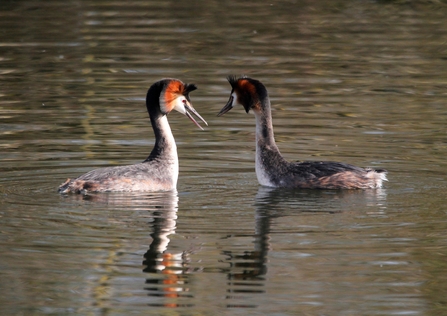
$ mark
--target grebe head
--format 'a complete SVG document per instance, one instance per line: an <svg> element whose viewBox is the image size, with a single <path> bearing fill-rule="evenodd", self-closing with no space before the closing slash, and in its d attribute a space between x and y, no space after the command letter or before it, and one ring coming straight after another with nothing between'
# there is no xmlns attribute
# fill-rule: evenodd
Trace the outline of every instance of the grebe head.
<svg viewBox="0 0 447 316"><path fill-rule="evenodd" d="M203 129L193 117L191 114L193 114L197 117L207 125L207 123L199 114L193 107L190 100L189 93L197 89L196 85L192 84L186 84L177 79L164 79L158 82L158 84L161 85L161 91L159 95L159 101L160 109L161 113L165 115L169 114L173 109L185 115L198 127L203 130ZM149 98L150 89L148 95L148 100Z"/></svg>
<svg viewBox="0 0 447 316"><path fill-rule="evenodd" d="M264 105L263 101L268 98L268 94L266 89L264 85L259 81L251 78L245 77L236 78L235 76L230 76L227 78L232 88L229 100L225 106L221 110L217 115L220 116L226 113L232 109L236 104L242 105L247 113L251 110L256 111L261 111Z"/></svg>

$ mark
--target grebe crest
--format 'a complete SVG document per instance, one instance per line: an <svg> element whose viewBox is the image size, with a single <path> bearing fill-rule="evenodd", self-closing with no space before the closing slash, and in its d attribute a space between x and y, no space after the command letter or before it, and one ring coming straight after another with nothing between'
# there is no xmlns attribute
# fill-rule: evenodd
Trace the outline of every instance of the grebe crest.
<svg viewBox="0 0 447 316"><path fill-rule="evenodd" d="M179 169L177 149L173 135L166 116L173 110L177 111L185 115L197 126L203 130L197 121L193 118L192 113L207 125L205 121L192 106L189 93L198 88L193 84L186 84L177 79L167 78L154 83L148 90L146 98L146 105L156 140L150 155L142 162L134 165L100 168L91 171L74 179L69 179L59 187L58 192L63 193L80 193L85 194L89 192L113 192L162 191L176 190Z"/></svg>
<svg viewBox="0 0 447 316"><path fill-rule="evenodd" d="M255 168L258 181L262 186L274 187L320 189L358 189L381 188L383 181L387 181L387 170L381 169L363 168L343 163L327 161L314 161L288 162L282 156L275 142L272 121L270 101L266 87L259 81L245 76L239 78L229 75L228 80L232 88L229 100L217 115L222 116L237 105L242 105L248 114L250 110L254 113L256 120L256 151Z"/></svg>

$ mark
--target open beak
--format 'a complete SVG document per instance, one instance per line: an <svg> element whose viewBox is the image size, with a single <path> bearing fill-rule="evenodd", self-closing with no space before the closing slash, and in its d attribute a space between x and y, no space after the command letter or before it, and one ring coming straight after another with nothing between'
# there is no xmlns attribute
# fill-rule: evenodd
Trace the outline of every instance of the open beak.
<svg viewBox="0 0 447 316"><path fill-rule="evenodd" d="M217 115L217 116L221 116L228 112L229 111L233 108L233 101L234 97L231 95L228 102L227 103L221 110Z"/></svg>
<svg viewBox="0 0 447 316"><path fill-rule="evenodd" d="M207 122L205 121L193 107L187 104L184 105L185 109L185 115L198 127L202 130L204 130L199 124L193 117L191 114L191 113L195 115L196 116L208 126Z"/></svg>

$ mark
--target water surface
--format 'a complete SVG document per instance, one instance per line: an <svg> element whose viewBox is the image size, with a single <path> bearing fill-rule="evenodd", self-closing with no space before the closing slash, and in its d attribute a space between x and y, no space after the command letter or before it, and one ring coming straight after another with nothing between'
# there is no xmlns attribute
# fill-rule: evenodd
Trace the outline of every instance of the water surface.
<svg viewBox="0 0 447 316"><path fill-rule="evenodd" d="M4 315L61 314L126 315L130 314L277 315L439 315L446 311L447 240L446 201L447 146L446 119L447 7L443 1L272 1L264 3L201 1L186 3L167 1L122 2L73 0L68 2L4 1L0 4L0 268L0 310ZM219 118L215 116L228 100L230 89L226 75L249 75L265 83L271 96L276 140L283 155L290 160L332 160L389 170L389 181L382 190L337 191L274 190L258 186L254 170L254 118L239 108ZM191 95L193 104L210 125L202 132L178 112L168 115L178 147L180 162L178 192L131 194L58 195L55 190L61 182L97 167L138 163L146 158L155 142L143 101L149 85L163 77L175 77L200 86Z"/></svg>

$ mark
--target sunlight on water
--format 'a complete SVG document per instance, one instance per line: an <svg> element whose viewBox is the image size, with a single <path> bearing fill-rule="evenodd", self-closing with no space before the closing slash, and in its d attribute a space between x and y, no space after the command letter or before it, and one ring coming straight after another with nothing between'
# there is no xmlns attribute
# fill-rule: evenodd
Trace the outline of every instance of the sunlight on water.
<svg viewBox="0 0 447 316"><path fill-rule="evenodd" d="M445 20L447 9L443 1L420 1L258 2L120 2L79 0L70 2L4 1L0 4L0 29L3 35L0 45L0 264L2 268L0 310L2 315L127 314L281 315L437 315L445 312L446 238L446 123L445 90L446 35ZM215 116L228 100L231 88L226 79L227 75L249 75L265 83L271 99L275 137L280 151L289 160L331 160L389 170L389 181L382 190L339 191L278 190L259 187L254 170L255 120L240 107L221 117ZM192 104L210 125L201 132L185 117L175 112L168 115L181 159L178 192L127 194L58 195L58 184L98 167L139 163L147 157L155 141L144 103L147 87L164 76L198 84L199 89L191 93Z"/></svg>

